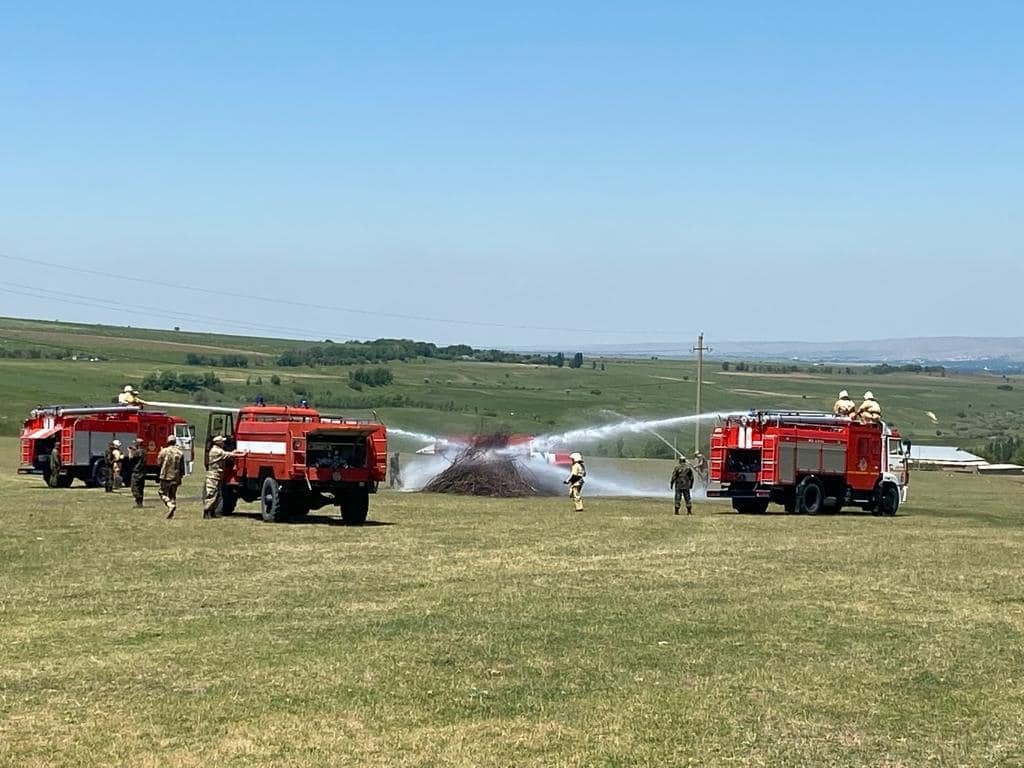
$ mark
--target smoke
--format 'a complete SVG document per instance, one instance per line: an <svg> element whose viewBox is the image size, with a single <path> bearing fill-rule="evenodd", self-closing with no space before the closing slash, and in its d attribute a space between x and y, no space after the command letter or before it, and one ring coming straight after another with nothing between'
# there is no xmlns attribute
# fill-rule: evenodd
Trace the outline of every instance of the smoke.
<svg viewBox="0 0 1024 768"><path fill-rule="evenodd" d="M401 468L402 491L419 491L449 466L451 462L443 456L437 455L416 455L404 463Z"/></svg>
<svg viewBox="0 0 1024 768"><path fill-rule="evenodd" d="M626 418L611 424L579 428L561 433L537 436L528 448L537 453L568 447L573 449L625 434L654 434L668 444L655 430L673 427L727 417L732 412L709 412L701 414L640 421ZM620 497L670 498L674 494L669 488L669 474L662 478L628 472L625 464L611 460L598 459L589 464L584 494L591 496ZM419 491L450 465L450 460L441 455L415 455L402 465L403 491ZM559 486L568 474L568 468L551 464L542 455L523 456L523 447L510 446L492 450L495 455L503 456L512 455L544 485ZM389 426L389 434L429 443L446 442L443 438ZM705 498L703 489L694 488L691 493L694 498Z"/></svg>

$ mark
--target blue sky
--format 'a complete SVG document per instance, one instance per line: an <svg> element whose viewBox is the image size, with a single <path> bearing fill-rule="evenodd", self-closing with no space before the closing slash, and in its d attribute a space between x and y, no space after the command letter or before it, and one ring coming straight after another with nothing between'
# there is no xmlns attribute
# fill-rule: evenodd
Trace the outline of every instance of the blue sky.
<svg viewBox="0 0 1024 768"><path fill-rule="evenodd" d="M702 328L711 339L810 341L927 335L1018 335L1024 196L1024 6L1017 3L627 3L436 3L346 4L339 3L7 4L0 11L0 307L4 315L334 338L396 336L483 345L566 347L689 339Z"/></svg>

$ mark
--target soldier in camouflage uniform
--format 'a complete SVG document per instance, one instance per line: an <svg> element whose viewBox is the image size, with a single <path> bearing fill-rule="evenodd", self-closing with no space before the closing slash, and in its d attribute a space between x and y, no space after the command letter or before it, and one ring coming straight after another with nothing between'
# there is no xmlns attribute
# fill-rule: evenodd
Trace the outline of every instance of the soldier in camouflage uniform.
<svg viewBox="0 0 1024 768"><path fill-rule="evenodd" d="M134 445L129 450L128 458L130 467L130 485L136 508L143 508L146 464L146 452L143 438L137 438Z"/></svg>
<svg viewBox="0 0 1024 768"><path fill-rule="evenodd" d="M225 437L221 435L212 437L212 443L207 460L207 471L205 481L205 486L203 518L208 519L222 516L220 509L223 497L223 476L228 459L245 455L244 451L237 451L229 452L224 449Z"/></svg>
<svg viewBox="0 0 1024 768"><path fill-rule="evenodd" d="M181 448L177 446L174 434L167 436L167 444L158 455L160 497L169 510L166 516L169 520L174 516L176 509L176 494L185 473L185 466L184 453Z"/></svg>
<svg viewBox="0 0 1024 768"><path fill-rule="evenodd" d="M678 460L678 464L673 471L669 486L675 490L674 501L674 514L678 515L680 511L681 501L685 500L687 515L692 514L692 507L690 491L694 483L694 474L684 455L680 454Z"/></svg>
<svg viewBox="0 0 1024 768"><path fill-rule="evenodd" d="M48 485L55 488L59 486L59 473L61 466L60 451L59 440L55 442L50 454L49 476Z"/></svg>

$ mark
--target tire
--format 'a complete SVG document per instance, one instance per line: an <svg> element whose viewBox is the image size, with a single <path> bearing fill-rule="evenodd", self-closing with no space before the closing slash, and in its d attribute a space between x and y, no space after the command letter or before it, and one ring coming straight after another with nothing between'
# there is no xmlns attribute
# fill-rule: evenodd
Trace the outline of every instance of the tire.
<svg viewBox="0 0 1024 768"><path fill-rule="evenodd" d="M886 516L895 516L898 510L900 502L900 495L898 489L894 486L890 484L886 484L880 489L878 506L881 515Z"/></svg>
<svg viewBox="0 0 1024 768"><path fill-rule="evenodd" d="M815 515L821 512L824 506L824 490L819 480L808 476L796 488L796 503L797 513Z"/></svg>
<svg viewBox="0 0 1024 768"><path fill-rule="evenodd" d="M105 462L101 460L94 460L90 473L90 480L88 484L92 487L103 487L106 485L107 475L109 470Z"/></svg>
<svg viewBox="0 0 1024 768"><path fill-rule="evenodd" d="M224 485L222 488L220 507L218 511L220 515L228 516L233 514L236 508L238 499L237 492L233 485Z"/></svg>
<svg viewBox="0 0 1024 768"><path fill-rule="evenodd" d="M356 489L346 494L342 502L341 509L341 513L343 522L348 525L360 525L365 523L368 514L369 498L368 490L363 489Z"/></svg>
<svg viewBox="0 0 1024 768"><path fill-rule="evenodd" d="M762 500L757 499L753 500L734 501L733 506L738 514L762 514L766 513L769 503L767 500Z"/></svg>
<svg viewBox="0 0 1024 768"><path fill-rule="evenodd" d="M283 519L281 501L280 487L277 481L272 477L266 477L263 483L260 500L260 508L262 519L266 522L276 522Z"/></svg>

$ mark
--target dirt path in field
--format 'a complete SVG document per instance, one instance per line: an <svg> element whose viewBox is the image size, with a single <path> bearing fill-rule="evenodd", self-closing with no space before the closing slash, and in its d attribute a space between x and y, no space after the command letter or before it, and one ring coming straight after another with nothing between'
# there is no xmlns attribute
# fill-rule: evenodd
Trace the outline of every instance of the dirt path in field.
<svg viewBox="0 0 1024 768"><path fill-rule="evenodd" d="M51 343L57 346L76 346L79 340L113 346L126 345L158 345L170 349L210 351L266 357L273 357L274 353L262 352L238 348L223 347L194 343L125 336L108 336L97 334L64 333L40 331L5 330L5 334L16 335L24 340Z"/></svg>
<svg viewBox="0 0 1024 768"><path fill-rule="evenodd" d="M756 395L801 398L805 393L791 393L760 390L736 388L738 389L730 389L729 391L737 394L750 395Z"/></svg>

